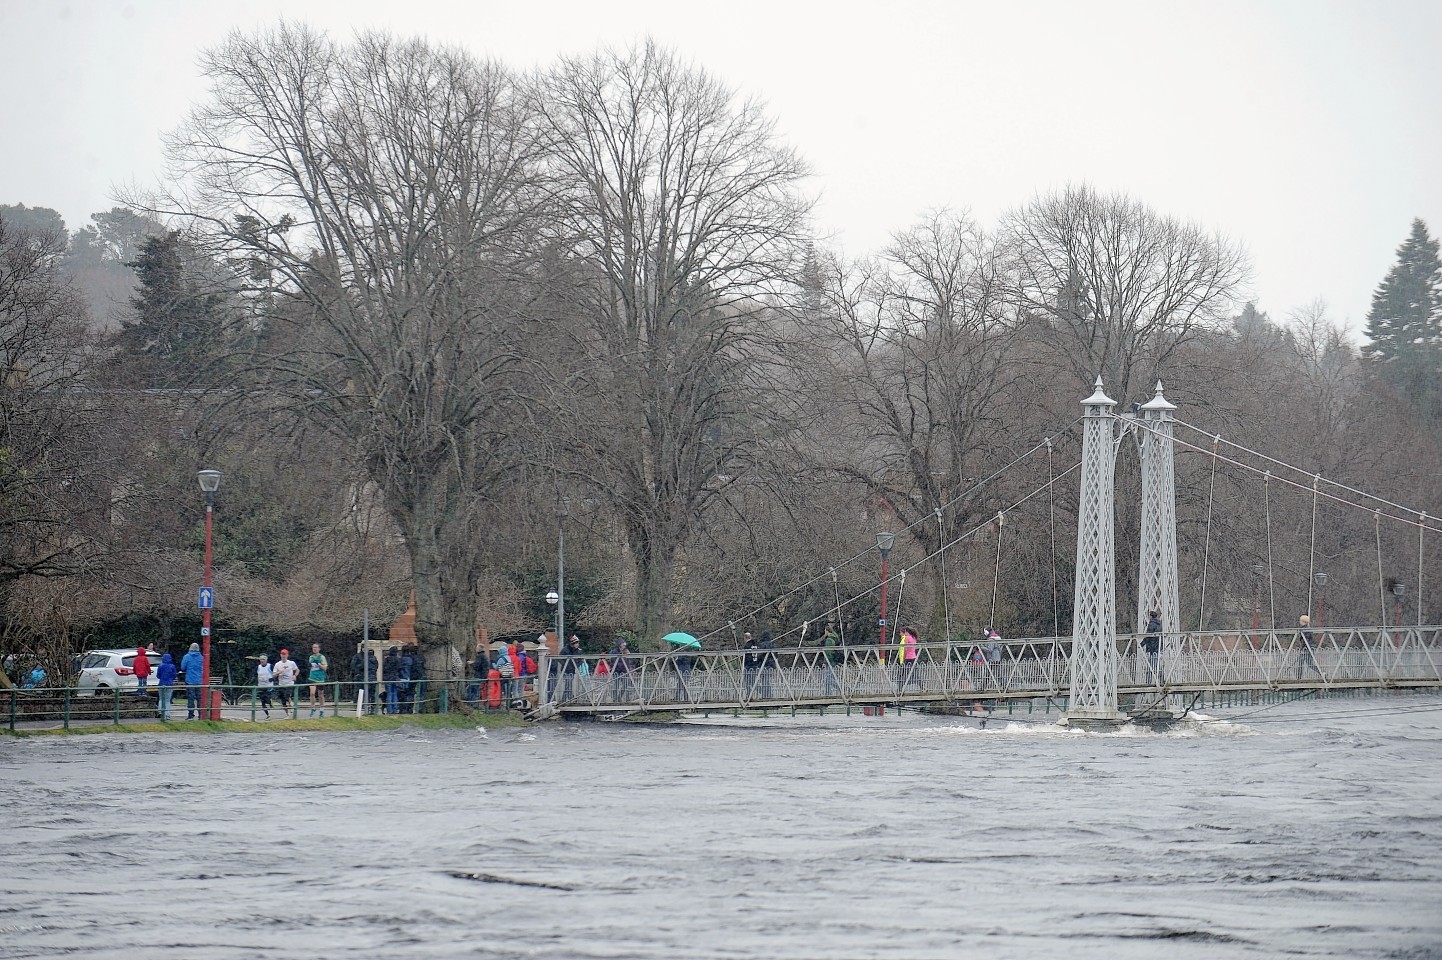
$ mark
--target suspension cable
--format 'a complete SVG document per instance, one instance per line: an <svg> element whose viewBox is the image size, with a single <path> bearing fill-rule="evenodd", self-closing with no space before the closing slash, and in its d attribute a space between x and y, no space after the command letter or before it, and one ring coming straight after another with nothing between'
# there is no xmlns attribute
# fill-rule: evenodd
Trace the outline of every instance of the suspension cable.
<svg viewBox="0 0 1442 960"><path fill-rule="evenodd" d="M1204 556L1202 569L1198 627L1199 632L1205 628L1205 607L1208 576L1211 531L1212 527L1215 484L1217 468L1217 448L1220 438L1216 437L1213 442L1205 531Z"/></svg>
<svg viewBox="0 0 1442 960"><path fill-rule="evenodd" d="M1045 445L1045 440L1036 444L986 477L976 482L963 493L942 505L940 509L944 510L956 505L966 497L990 484ZM785 599L811 587L828 574L818 574L741 615L740 619L744 620L752 617ZM835 568L846 567L880 548L873 544L842 561ZM1084 415L1077 417L1049 436L1048 440L1059 438L1084 419ZM898 533L908 533L920 524L926 522L926 518L922 518L902 528ZM697 637L703 641L721 632L721 627ZM955 539L940 549L955 545L966 538L963 536ZM856 596L849 603L878 588L878 585ZM1029 494L1017 503L1022 503L1031 498ZM927 560L936 554L929 554Z"/></svg>
<svg viewBox="0 0 1442 960"><path fill-rule="evenodd" d="M908 571L904 568L899 571L899 583L893 621L888 625L891 630L891 636L889 642L895 645L902 620L901 614Z"/></svg>
<svg viewBox="0 0 1442 960"><path fill-rule="evenodd" d="M945 551L940 551L938 558L942 584L943 617L946 636L949 642L951 635L951 621L949 609L949 600L948 579L946 574ZM945 541L943 514L939 507L935 511L938 527L938 545Z"/></svg>
<svg viewBox="0 0 1442 960"><path fill-rule="evenodd" d="M1418 516L1424 520L1429 519L1424 512L1394 502L1364 490L1352 487L1335 480L1324 478L1328 484L1348 492L1375 501L1380 504ZM1221 439L1229 446L1272 464L1303 475L1313 475L1308 471L1288 463L1273 458L1231 440ZM1202 434L1212 436L1210 432L1175 418L1173 423ZM1238 461L1228 460L1239 466L1259 472L1256 468ZM1389 515L1389 519L1396 519L1411 523L1419 522ZM1302 486L1283 477L1278 477L1282 481L1298 487ZM1345 499L1332 497L1340 502L1355 506ZM1193 449L1201 449L1182 441L1177 441ZM1435 532L1442 532L1438 527L1428 527Z"/></svg>
<svg viewBox="0 0 1442 960"><path fill-rule="evenodd" d="M1374 524L1378 571L1379 602L1381 613L1380 622L1385 629L1387 623L1386 614L1386 595L1383 568L1383 562L1380 532L1381 511L1377 510L1374 515Z"/></svg>
<svg viewBox="0 0 1442 960"><path fill-rule="evenodd" d="M1269 487L1272 475L1269 469L1264 474L1264 494L1268 584L1271 631L1276 632L1276 621L1275 594L1273 572L1272 530L1269 491Z"/></svg>
<svg viewBox="0 0 1442 960"><path fill-rule="evenodd" d="M1053 601L1054 623L1054 636L1059 635L1059 608L1056 539L1055 525L1056 517L1056 501L1055 488L1051 486L1054 481L1053 454L1053 445L1050 437L1045 441L1048 457L1048 486L1051 487L1049 528L1051 551L1051 582Z"/></svg>
<svg viewBox="0 0 1442 960"><path fill-rule="evenodd" d="M991 601L990 618L989 626L995 629L996 619L996 608L999 585L999 573L1002 545L1005 527L1005 512L999 512L996 517L997 529L997 539L993 589Z"/></svg>

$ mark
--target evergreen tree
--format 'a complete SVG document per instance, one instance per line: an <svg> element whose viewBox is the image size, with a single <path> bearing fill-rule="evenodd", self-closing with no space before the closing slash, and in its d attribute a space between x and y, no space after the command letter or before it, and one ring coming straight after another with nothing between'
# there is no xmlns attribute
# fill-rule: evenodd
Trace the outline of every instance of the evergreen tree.
<svg viewBox="0 0 1442 960"><path fill-rule="evenodd" d="M1424 221L1415 219L1409 238L1398 248L1398 260L1376 290L1367 319L1366 333L1370 341L1365 354L1382 366L1383 375L1409 399L1419 402L1435 390L1432 382L1442 371L1442 264L1439 260L1439 242L1430 237Z"/></svg>
<svg viewBox="0 0 1442 960"><path fill-rule="evenodd" d="M174 230L166 235L148 237L141 242L137 259L131 263L139 282L136 295L131 299L134 314L125 320L116 338L117 360L128 377L140 386L172 386L183 382L216 354L223 329L223 319L229 297L205 272L207 264Z"/></svg>

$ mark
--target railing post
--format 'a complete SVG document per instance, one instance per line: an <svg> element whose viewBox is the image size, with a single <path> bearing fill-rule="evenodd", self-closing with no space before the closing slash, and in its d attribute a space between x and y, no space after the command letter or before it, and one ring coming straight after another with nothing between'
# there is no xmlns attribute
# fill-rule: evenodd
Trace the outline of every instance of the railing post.
<svg viewBox="0 0 1442 960"><path fill-rule="evenodd" d="M114 699L113 702L113 725L119 725L120 721L120 693L119 688L113 688Z"/></svg>
<svg viewBox="0 0 1442 960"><path fill-rule="evenodd" d="M9 730L13 733L16 728L16 723L18 707L18 692L13 687L10 692L10 707Z"/></svg>
<svg viewBox="0 0 1442 960"><path fill-rule="evenodd" d="M440 691L438 705L438 712L443 715L448 714L449 692L449 685L444 685Z"/></svg>
<svg viewBox="0 0 1442 960"><path fill-rule="evenodd" d="M71 700L71 690L67 687L65 691L64 702L64 718L63 729L68 730L70 726Z"/></svg>

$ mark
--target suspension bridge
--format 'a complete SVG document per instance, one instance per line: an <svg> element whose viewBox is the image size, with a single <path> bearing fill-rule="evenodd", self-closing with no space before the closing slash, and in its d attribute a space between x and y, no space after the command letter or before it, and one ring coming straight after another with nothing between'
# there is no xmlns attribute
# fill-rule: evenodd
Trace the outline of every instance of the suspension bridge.
<svg viewBox="0 0 1442 960"><path fill-rule="evenodd" d="M882 558L881 591L880 643L821 647L787 640L764 649L694 650L544 658L536 684L543 714L613 714L683 710L763 710L851 708L885 704L944 705L984 711L1007 701L1043 699L1064 709L1064 723L1085 728L1106 728L1138 718L1180 718L1197 696L1224 691L1289 691L1442 687L1442 626L1422 624L1426 538L1442 532L1438 518L1336 483L1236 445L1223 454L1224 440L1176 419L1159 382L1154 397L1130 414L1117 414L1098 377L1093 394L1083 400L1081 459L1061 474L1051 473L1046 487L1075 471L1081 475L1071 636L901 645L886 633L886 559L891 535L877 539ZM1294 627L1262 629L1254 612L1252 630L1187 630L1181 622L1176 525L1175 450L1179 447L1211 457L1213 490L1219 463L1258 475L1266 498L1267 583L1273 585L1271 493L1274 484L1311 494L1312 523L1305 611L1311 612L1314 586L1318 592L1318 622L1303 614ZM1321 625L1320 591L1327 579L1315 569L1320 502L1368 512L1376 525L1381 624L1357 626ZM1142 477L1135 632L1117 631L1115 529L1115 462L1127 435L1135 437ZM1416 625L1400 624L1404 581L1381 577L1383 520L1417 532ZM1210 489L1200 581L1199 622L1205 623L1212 543ZM1177 425L1211 438L1208 446L1177 439ZM1398 614L1387 623L1387 593L1394 595ZM904 589L905 568L894 579ZM1042 442L1050 457L1053 437Z"/></svg>

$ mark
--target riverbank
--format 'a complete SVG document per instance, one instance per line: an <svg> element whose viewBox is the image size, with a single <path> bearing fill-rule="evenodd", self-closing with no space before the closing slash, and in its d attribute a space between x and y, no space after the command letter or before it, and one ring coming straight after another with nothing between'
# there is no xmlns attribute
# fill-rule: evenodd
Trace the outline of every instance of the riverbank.
<svg viewBox="0 0 1442 960"><path fill-rule="evenodd" d="M493 729L522 726L528 722L518 713L475 713L469 716L458 713L440 714L386 715L358 717L344 715L321 718L259 720L237 719L228 720L142 721L117 724L113 723L73 724L69 727L0 729L0 734L18 738L41 736L71 736L114 733L133 734L238 734L303 731L319 732L387 731L406 727L414 729Z"/></svg>

